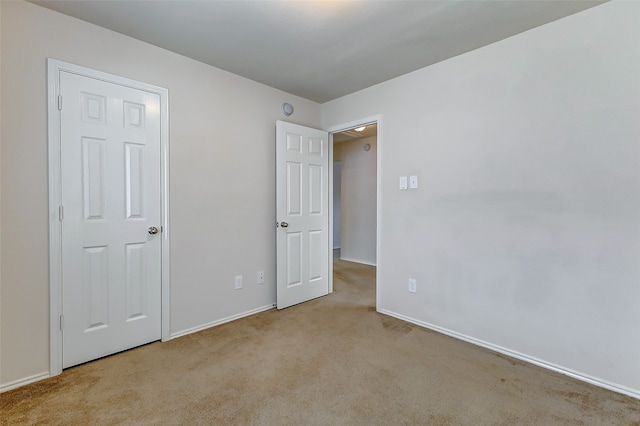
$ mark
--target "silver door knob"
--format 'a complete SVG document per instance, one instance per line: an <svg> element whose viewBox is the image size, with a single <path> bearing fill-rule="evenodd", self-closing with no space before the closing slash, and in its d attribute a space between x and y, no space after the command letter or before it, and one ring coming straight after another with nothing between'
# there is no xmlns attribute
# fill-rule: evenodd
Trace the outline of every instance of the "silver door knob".
<svg viewBox="0 0 640 426"><path fill-rule="evenodd" d="M280 226L284 228L288 227L289 226L288 223L283 221L283 222L280 223Z"/></svg>
<svg viewBox="0 0 640 426"><path fill-rule="evenodd" d="M152 226L148 228L148 233L152 235L154 235L158 233L159 231L157 227L153 226Z"/></svg>

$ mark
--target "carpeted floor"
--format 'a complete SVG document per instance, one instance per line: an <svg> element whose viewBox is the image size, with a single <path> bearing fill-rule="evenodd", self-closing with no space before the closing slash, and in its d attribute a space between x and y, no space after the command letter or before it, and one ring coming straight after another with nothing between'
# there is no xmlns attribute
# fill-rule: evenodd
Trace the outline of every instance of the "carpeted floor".
<svg viewBox="0 0 640 426"><path fill-rule="evenodd" d="M640 400L614 393L492 352L375 312L374 268L336 260L335 293L282 311L272 310L164 343L155 343L64 371L62 375L0 394L0 422L4 425L27 424L73 425L142 424L195 425L239 424L244 425L561 425L640 425Z"/></svg>

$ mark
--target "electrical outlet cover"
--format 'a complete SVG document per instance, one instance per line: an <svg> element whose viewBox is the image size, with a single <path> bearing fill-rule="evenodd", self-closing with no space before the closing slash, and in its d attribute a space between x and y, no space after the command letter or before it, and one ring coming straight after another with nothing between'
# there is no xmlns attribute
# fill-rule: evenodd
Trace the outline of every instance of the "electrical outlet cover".
<svg viewBox="0 0 640 426"><path fill-rule="evenodd" d="M413 175L409 177L409 188L412 189L417 189L418 187L418 177L417 175Z"/></svg>

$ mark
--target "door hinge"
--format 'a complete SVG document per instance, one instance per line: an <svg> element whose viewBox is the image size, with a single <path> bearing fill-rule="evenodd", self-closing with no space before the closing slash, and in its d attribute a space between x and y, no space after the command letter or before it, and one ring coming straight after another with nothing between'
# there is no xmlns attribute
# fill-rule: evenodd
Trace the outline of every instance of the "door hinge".
<svg viewBox="0 0 640 426"><path fill-rule="evenodd" d="M57 98L58 104L58 110L62 110L62 96L60 95L58 95L58 100Z"/></svg>
<svg viewBox="0 0 640 426"><path fill-rule="evenodd" d="M60 315L60 330L63 330L64 328L64 315Z"/></svg>
<svg viewBox="0 0 640 426"><path fill-rule="evenodd" d="M61 221L61 223L64 219L64 210L63 206L59 206L59 221Z"/></svg>

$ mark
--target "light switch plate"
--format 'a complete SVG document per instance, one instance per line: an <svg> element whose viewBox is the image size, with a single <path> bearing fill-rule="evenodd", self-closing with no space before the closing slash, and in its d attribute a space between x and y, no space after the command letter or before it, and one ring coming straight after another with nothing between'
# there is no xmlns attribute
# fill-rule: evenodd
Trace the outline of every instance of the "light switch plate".
<svg viewBox="0 0 640 426"><path fill-rule="evenodd" d="M400 176L399 181L399 189L402 190L407 190L407 176Z"/></svg>
<svg viewBox="0 0 640 426"><path fill-rule="evenodd" d="M417 287L416 279L412 278L409 278L408 283L408 291L412 293L416 293Z"/></svg>
<svg viewBox="0 0 640 426"><path fill-rule="evenodd" d="M418 176L414 175L411 175L409 181L409 188L412 189L417 189L418 187Z"/></svg>

